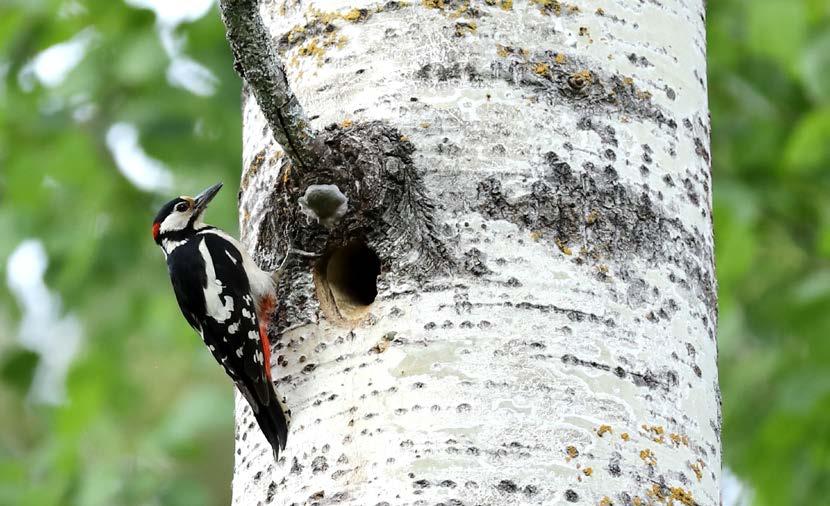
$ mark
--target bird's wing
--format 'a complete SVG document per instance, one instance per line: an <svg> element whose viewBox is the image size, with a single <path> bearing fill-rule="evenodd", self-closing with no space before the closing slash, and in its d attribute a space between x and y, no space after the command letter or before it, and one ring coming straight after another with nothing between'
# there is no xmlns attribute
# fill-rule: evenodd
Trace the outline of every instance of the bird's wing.
<svg viewBox="0 0 830 506"><path fill-rule="evenodd" d="M189 241L187 245L180 246L170 258L176 263L175 254L180 249L186 247L196 247L195 254L186 255L190 259L196 259L201 265L175 265L171 270L171 277L182 312L191 324L200 334L213 355L235 382L241 383L240 390L244 393L249 392L253 399L246 395L253 409L270 404L273 389L267 377L266 352L261 338L255 302L251 294L247 275L244 270L241 255L235 246L216 234L202 234Z"/></svg>
<svg viewBox="0 0 830 506"><path fill-rule="evenodd" d="M184 316L200 334L217 361L222 365L250 406L261 430L273 449L274 459L278 458L280 448L284 449L288 433L289 413L280 400L270 380L270 351L266 335L259 324L255 301L251 291L241 252L232 242L219 235L211 233L198 235L175 249L168 257L168 265L174 289Z"/></svg>
<svg viewBox="0 0 830 506"><path fill-rule="evenodd" d="M230 347L223 341L221 349L227 349L223 364L230 364L236 373L236 378L242 381L255 397L257 402L264 406L269 406L273 391L267 372L270 367L265 361L271 350L265 350L261 335L255 301L251 292L247 275L243 267L243 260L239 251L232 243L215 234L205 234L200 250L207 263L208 254L212 262L212 269L206 265L207 283L214 282L216 288L206 288L206 305L208 309L208 316L205 320L205 340L227 339ZM216 351L221 350L217 342Z"/></svg>
<svg viewBox="0 0 830 506"><path fill-rule="evenodd" d="M205 313L205 301L202 287L206 284L204 264L201 256L196 249L198 245L196 240L191 240L180 246L171 254L167 256L168 269L173 289L180 309L187 322L198 332L202 333L202 317Z"/></svg>

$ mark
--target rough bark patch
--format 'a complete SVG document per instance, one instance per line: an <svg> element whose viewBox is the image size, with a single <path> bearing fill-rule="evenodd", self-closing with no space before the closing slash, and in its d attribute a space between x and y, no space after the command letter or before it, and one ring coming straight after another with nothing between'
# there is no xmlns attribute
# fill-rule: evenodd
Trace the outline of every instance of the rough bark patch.
<svg viewBox="0 0 830 506"><path fill-rule="evenodd" d="M548 152L544 158L544 176L532 183L528 193L515 196L508 195L497 178L489 176L478 184L477 210L485 216L509 221L532 232L551 237L562 249L580 249L576 262L608 258L624 262L631 255L638 255L651 265L672 264L685 272L689 283L709 307L715 307L715 286L708 267L712 263L711 252L703 235L698 230L689 230L678 217L673 217L652 200L647 189L635 189L621 183L613 166L597 167L588 162L581 173L575 173L567 162L560 159L556 153Z"/></svg>
<svg viewBox="0 0 830 506"><path fill-rule="evenodd" d="M638 87L632 78L614 74L604 74L597 69L603 67L560 52L550 51L533 52L499 45L497 51L500 58L491 64L491 71L495 77L509 81L514 84L531 88L538 94L564 99L578 109L594 112L605 112L620 113L643 120L649 120L660 126L666 125L672 130L676 130L678 123L651 101L651 93Z"/></svg>
<svg viewBox="0 0 830 506"><path fill-rule="evenodd" d="M320 161L318 166L309 171L292 171L290 165L283 164L278 181L271 192L267 218L260 223L259 247L283 243L288 239L294 248L322 253L325 258L331 258L332 253L351 244L363 244L379 258L381 272L393 271L416 280L422 280L448 270L454 262L438 231L435 221L433 200L427 193L420 174L413 163L414 146L395 129L379 122L373 122L345 127L333 125L318 134L315 149ZM348 208L344 216L329 226L317 222L302 213L298 202L310 185L336 185L348 199ZM294 276L288 276L289 286Z"/></svg>

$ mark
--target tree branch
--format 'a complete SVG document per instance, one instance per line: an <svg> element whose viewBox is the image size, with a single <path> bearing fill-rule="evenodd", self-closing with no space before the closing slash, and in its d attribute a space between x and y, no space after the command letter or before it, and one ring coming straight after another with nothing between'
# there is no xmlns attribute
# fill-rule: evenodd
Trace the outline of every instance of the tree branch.
<svg viewBox="0 0 830 506"><path fill-rule="evenodd" d="M290 87L283 66L272 43L271 38L260 17L258 0L220 0L221 17L226 28L226 36L234 56L234 65L241 77L247 81L272 131L274 138L281 146L296 169L308 169L315 166L317 157L312 147L315 135L299 102Z"/></svg>

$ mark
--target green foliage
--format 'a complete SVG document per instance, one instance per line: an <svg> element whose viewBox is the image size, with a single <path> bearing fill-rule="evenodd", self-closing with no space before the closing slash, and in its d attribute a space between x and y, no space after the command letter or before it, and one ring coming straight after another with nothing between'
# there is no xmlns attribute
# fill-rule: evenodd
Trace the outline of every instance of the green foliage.
<svg viewBox="0 0 830 506"><path fill-rule="evenodd" d="M177 188L193 193L221 179L231 184L239 179L240 135L239 89L217 12L176 29L187 53L218 77L216 94L203 98L167 83L168 59L160 42L153 13L110 0L6 0L0 4L0 275L5 280L6 258L21 241L32 237L42 241L50 258L45 283L62 296L63 312L79 316L85 340L67 378L68 403L58 406L32 405L26 397L40 358L13 339L21 313L9 291L0 290L0 504L33 505L160 504L228 504L232 466L231 387L176 310L161 256L149 237L150 218L165 198L137 190L117 169L105 143L108 128L119 121L136 124L144 150L173 169ZM715 221L720 303L720 361L723 392L725 462L756 491L756 505L821 505L830 493L830 339L830 69L830 8L825 0L719 0L708 3ZM59 86L27 88L17 76L34 55L91 27L95 34L90 50ZM226 191L212 207L212 221L234 230L235 197Z"/></svg>
<svg viewBox="0 0 830 506"><path fill-rule="evenodd" d="M716 248L720 304L720 371L723 394L725 463L755 490L755 504L764 506L825 504L830 493L830 423L830 339L830 111L830 3L818 1L724 0L709 3L708 22Z"/></svg>
<svg viewBox="0 0 830 506"><path fill-rule="evenodd" d="M50 260L45 282L62 297L63 312L78 316L83 325L84 343L67 376L67 403L57 406L33 405L26 397L40 356L22 348L14 338L21 309L2 283L0 297L0 504L32 505L163 504L229 504L233 453L232 388L177 311L162 256L149 235L152 216L167 197L140 192L118 171L105 142L108 128L117 121L136 124L144 151L172 168L176 190L193 194L221 179L233 188L239 177L241 125L238 82L215 8L199 21L179 27L175 35L186 40L184 51L218 76L218 88L213 96L203 98L168 84L165 73L170 62L160 43L154 13L111 0L0 2L0 83L0 278L5 279L8 254L25 238L42 240ZM18 77L28 61L47 47L69 40L82 30L95 31L90 50L59 86L50 88L35 82L30 92ZM211 220L234 231L235 197L233 190L220 194L211 210ZM73 117L85 107L89 118L79 122ZM67 15L66 4L82 6Z"/></svg>

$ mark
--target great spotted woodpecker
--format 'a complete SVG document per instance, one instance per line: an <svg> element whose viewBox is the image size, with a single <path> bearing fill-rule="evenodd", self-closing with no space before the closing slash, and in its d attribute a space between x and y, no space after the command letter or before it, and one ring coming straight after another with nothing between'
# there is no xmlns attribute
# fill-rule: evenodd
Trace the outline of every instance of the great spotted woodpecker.
<svg viewBox="0 0 830 506"><path fill-rule="evenodd" d="M290 414L274 387L271 379L270 346L267 334L267 323L276 304L275 290L288 256L277 271L270 273L260 269L237 240L221 230L203 223L203 215L208 204L222 188L221 183L207 189L195 197L181 196L170 201L162 207L155 218L152 228L153 238L163 251L177 301L186 320L194 328L249 404L262 431L272 448L275 460L285 447Z"/></svg>

